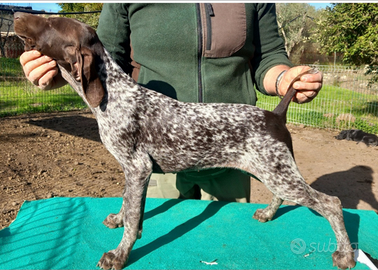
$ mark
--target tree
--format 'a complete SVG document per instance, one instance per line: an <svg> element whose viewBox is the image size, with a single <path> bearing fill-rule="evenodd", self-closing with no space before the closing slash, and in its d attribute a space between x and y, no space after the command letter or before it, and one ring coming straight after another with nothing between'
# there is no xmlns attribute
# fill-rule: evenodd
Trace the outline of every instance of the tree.
<svg viewBox="0 0 378 270"><path fill-rule="evenodd" d="M101 3L84 3L78 2L76 3L58 3L62 10L61 9L60 13L67 12L84 12L97 11L101 11L102 9L103 4ZM77 19L89 25L95 29L97 29L100 13L87 13L85 14L81 14L65 15L66 17L70 17L76 19Z"/></svg>
<svg viewBox="0 0 378 270"><path fill-rule="evenodd" d="M303 52L305 44L309 39L313 30L316 25L314 19L316 16L316 11L314 7L306 3L276 3L277 15L277 21L279 28L280 33L284 39L285 45L286 50L289 56L295 51L299 52L299 53Z"/></svg>
<svg viewBox="0 0 378 270"><path fill-rule="evenodd" d="M373 66L378 64L378 52L377 48L378 42L378 33L377 29L378 19L378 3L338 3L326 8L318 22L318 26L316 35L317 39L321 46L321 52L330 54L336 52L343 53L343 62L347 64L358 66L365 65Z"/></svg>

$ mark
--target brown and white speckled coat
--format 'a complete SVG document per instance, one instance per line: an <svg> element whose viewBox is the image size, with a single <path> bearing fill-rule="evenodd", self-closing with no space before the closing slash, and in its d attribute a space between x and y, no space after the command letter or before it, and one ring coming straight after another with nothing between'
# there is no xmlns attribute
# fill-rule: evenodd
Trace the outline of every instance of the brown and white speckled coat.
<svg viewBox="0 0 378 270"><path fill-rule="evenodd" d="M104 254L98 264L103 269L120 269L124 267L136 239L141 236L145 198L149 177L153 171L168 172L177 172L187 170L201 170L209 168L228 167L240 169L254 176L264 183L274 195L272 202L267 208L258 210L253 217L263 222L271 220L284 199L315 209L329 221L337 238L338 247L333 256L334 265L344 269L354 267L353 251L344 224L340 200L312 189L305 181L298 170L294 159L290 134L285 125L287 108L295 92L291 86L287 94L273 112L266 111L250 105L232 104L211 104L183 103L141 86L121 70L102 46L93 29L75 20L64 18L44 18L22 13L15 13L15 32L24 40L26 50L35 49L57 60L63 76L87 103L96 117L99 127L102 142L120 163L125 173L126 181L122 207L118 214L110 214L103 223L111 228L124 226L124 235L118 247Z"/></svg>

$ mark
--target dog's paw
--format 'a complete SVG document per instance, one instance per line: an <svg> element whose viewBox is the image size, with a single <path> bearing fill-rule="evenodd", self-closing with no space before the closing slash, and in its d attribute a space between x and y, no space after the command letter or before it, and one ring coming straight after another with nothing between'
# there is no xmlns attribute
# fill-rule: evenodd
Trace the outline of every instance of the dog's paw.
<svg viewBox="0 0 378 270"><path fill-rule="evenodd" d="M354 259L354 253L353 251L349 252L344 252L336 251L332 254L333 262L333 266L335 266L339 268L340 269L348 269L353 268L356 264L355 260Z"/></svg>
<svg viewBox="0 0 378 270"><path fill-rule="evenodd" d="M266 209L257 209L253 216L253 218L259 221L260 222L266 222L271 220L272 218L271 216L267 215L265 211L264 210Z"/></svg>
<svg viewBox="0 0 378 270"><path fill-rule="evenodd" d="M116 256L115 251L110 251L108 252L103 254L97 265L99 267L105 270L111 269L118 270L124 269L123 268L126 263L126 259L121 256Z"/></svg>
<svg viewBox="0 0 378 270"><path fill-rule="evenodd" d="M113 229L114 228L122 227L124 226L123 222L123 218L118 214L109 214L105 220L104 219L103 224L109 228Z"/></svg>

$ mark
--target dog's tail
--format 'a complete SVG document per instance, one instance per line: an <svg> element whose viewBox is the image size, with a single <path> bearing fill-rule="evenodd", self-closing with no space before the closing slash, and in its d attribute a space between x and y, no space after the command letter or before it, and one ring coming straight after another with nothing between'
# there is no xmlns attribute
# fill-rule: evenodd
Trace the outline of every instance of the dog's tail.
<svg viewBox="0 0 378 270"><path fill-rule="evenodd" d="M273 111L273 113L277 115L281 118L284 118L284 122L286 123L286 114L290 103L297 91L297 90L293 88L293 84L297 81L299 81L301 77L302 76L306 74L315 74L319 72L319 70L312 68L300 74L293 79L290 84L288 88L288 90L286 94L282 99L281 101Z"/></svg>

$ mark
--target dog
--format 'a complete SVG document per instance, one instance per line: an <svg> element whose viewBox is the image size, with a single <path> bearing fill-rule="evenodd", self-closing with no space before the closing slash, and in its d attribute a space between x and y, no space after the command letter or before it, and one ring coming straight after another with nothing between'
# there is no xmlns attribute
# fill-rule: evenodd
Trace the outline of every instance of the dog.
<svg viewBox="0 0 378 270"><path fill-rule="evenodd" d="M271 220L284 199L314 209L327 219L334 231L337 241L337 249L332 255L334 265L343 269L355 267L354 254L345 228L341 203L339 199L316 191L307 184L299 172L294 159L291 137L286 127L286 114L289 104L296 92L292 85L302 74L291 82L288 92L273 112L267 111L250 105L240 104L222 104L184 103L168 97L139 85L114 62L98 38L94 30L85 24L73 19L52 17L48 18L17 12L14 16L14 28L16 33L25 43L25 50L34 49L56 60L63 77L74 88L87 104L95 116L98 123L101 140L107 149L119 162L124 172L126 180L122 206L118 214L110 214L103 223L111 228L124 226L123 238L117 248L103 254L97 265L104 269L121 269L125 266L136 239L141 237L146 192L151 172L158 171L163 173L216 168L236 168L256 177L267 186L274 195L271 203L264 209L257 210L253 217L262 222ZM317 72L312 69L303 74Z"/></svg>
<svg viewBox="0 0 378 270"><path fill-rule="evenodd" d="M376 135L364 132L364 131L357 129L351 129L349 130L343 130L336 136L334 137L338 140L342 140L345 139L351 141L355 141L358 143L362 142L366 144L368 146L378 146L378 138Z"/></svg>

